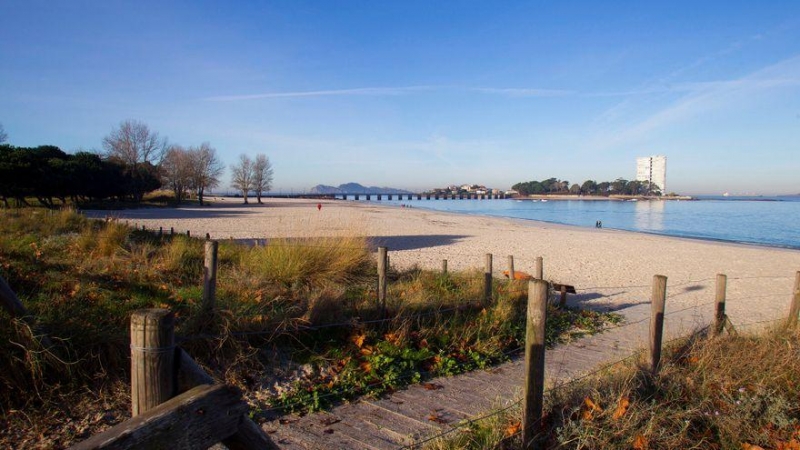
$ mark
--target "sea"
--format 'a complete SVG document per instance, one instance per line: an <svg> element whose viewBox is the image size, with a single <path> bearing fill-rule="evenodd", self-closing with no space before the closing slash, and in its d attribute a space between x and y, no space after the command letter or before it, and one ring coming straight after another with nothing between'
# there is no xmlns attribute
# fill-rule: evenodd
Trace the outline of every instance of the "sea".
<svg viewBox="0 0 800 450"><path fill-rule="evenodd" d="M601 221L603 228L615 229L680 237L788 248L800 250L800 196L756 197L701 197L690 200L649 201L561 200L550 199L546 201L505 199L499 200L399 200L375 202L382 204L401 205L455 213L511 218L594 228Z"/></svg>

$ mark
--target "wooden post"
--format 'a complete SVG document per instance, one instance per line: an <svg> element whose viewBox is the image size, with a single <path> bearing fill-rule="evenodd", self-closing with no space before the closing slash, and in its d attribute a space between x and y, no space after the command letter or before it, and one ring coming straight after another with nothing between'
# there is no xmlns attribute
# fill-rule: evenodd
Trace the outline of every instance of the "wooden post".
<svg viewBox="0 0 800 450"><path fill-rule="evenodd" d="M486 253L485 258L484 285L484 298L486 303L490 303L492 299L492 283L493 279L492 274L492 253Z"/></svg>
<svg viewBox="0 0 800 450"><path fill-rule="evenodd" d="M188 231L186 233L187 237L191 237L190 230L186 230Z"/></svg>
<svg viewBox="0 0 800 450"><path fill-rule="evenodd" d="M0 276L0 305L11 317L16 318L24 322L30 329L32 338L40 343L44 348L51 349L53 346L52 342L46 334L38 327L35 317L30 314L21 301L2 276Z"/></svg>
<svg viewBox="0 0 800 450"><path fill-rule="evenodd" d="M387 273L387 259L388 251L387 247L378 247L378 302L384 315L386 311Z"/></svg>
<svg viewBox="0 0 800 450"><path fill-rule="evenodd" d="M207 241L211 239L210 234L211 233L206 233L205 239L207 240Z"/></svg>
<svg viewBox="0 0 800 450"><path fill-rule="evenodd" d="M132 413L134 417L151 409L168 400L174 396L176 392L175 386L174 361L175 350L174 339L174 315L166 309L146 309L135 311L131 316L131 391Z"/></svg>
<svg viewBox="0 0 800 450"><path fill-rule="evenodd" d="M563 307L566 306L567 294L567 287L565 284L561 284L560 289L560 294L559 307Z"/></svg>
<svg viewBox="0 0 800 450"><path fill-rule="evenodd" d="M509 278L509 282L513 282L515 278L515 274L514 261L513 255L508 255Z"/></svg>
<svg viewBox="0 0 800 450"><path fill-rule="evenodd" d="M171 236L174 235L174 227L171 227L170 230L170 234Z"/></svg>
<svg viewBox="0 0 800 450"><path fill-rule="evenodd" d="M664 315L665 307L667 280L667 276L655 275L653 279L652 289L651 308L650 339L650 343L651 369L654 375L657 373L659 368L662 348Z"/></svg>
<svg viewBox="0 0 800 450"><path fill-rule="evenodd" d="M446 275L448 272L448 261L447 259L443 259L442 262L442 274Z"/></svg>
<svg viewBox="0 0 800 450"><path fill-rule="evenodd" d="M159 227L159 231L158 235L160 238L163 234L163 227Z"/></svg>
<svg viewBox="0 0 800 450"><path fill-rule="evenodd" d="M218 245L218 241L206 241L205 246L205 254L203 280L203 301L202 308L204 312L208 312L213 311L215 305L216 291Z"/></svg>
<svg viewBox="0 0 800 450"><path fill-rule="evenodd" d="M796 277L792 295L792 299L788 321L787 323L788 327L793 328L797 326L798 320L798 314L800 314L800 271L796 272Z"/></svg>
<svg viewBox="0 0 800 450"><path fill-rule="evenodd" d="M534 278L536 279L543 280L543 259L541 256L537 257L535 261L534 272Z"/></svg>
<svg viewBox="0 0 800 450"><path fill-rule="evenodd" d="M724 328L726 320L725 310L726 294L727 276L723 274L716 274L716 309L715 320L714 335L717 335L721 334Z"/></svg>
<svg viewBox="0 0 800 450"><path fill-rule="evenodd" d="M523 449L530 449L539 448L535 439L538 425L542 418L545 368L545 333L546 311L548 292L548 283L542 280L530 280L529 285L526 326L525 351L525 380L523 402Z"/></svg>

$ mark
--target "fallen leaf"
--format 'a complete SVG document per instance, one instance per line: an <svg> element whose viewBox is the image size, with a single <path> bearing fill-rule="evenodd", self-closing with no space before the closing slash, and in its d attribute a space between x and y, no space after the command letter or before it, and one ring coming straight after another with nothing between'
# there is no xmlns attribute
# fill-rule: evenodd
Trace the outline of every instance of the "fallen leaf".
<svg viewBox="0 0 800 450"><path fill-rule="evenodd" d="M444 386L438 384L432 383L424 383L423 386L425 390L436 390L443 389Z"/></svg>
<svg viewBox="0 0 800 450"><path fill-rule="evenodd" d="M754 445L747 443L743 443L742 446L742 450L765 450L761 447L756 445Z"/></svg>
<svg viewBox="0 0 800 450"><path fill-rule="evenodd" d="M384 337L387 341L391 343L392 345L399 346L400 342L400 338L399 334L395 333L387 333Z"/></svg>
<svg viewBox="0 0 800 450"><path fill-rule="evenodd" d="M637 435L634 440L633 445L633 449L636 450L647 450L649 447L649 441L642 435Z"/></svg>
<svg viewBox="0 0 800 450"><path fill-rule="evenodd" d="M427 417L427 420L440 424L447 424L448 422L440 417L437 413L433 412Z"/></svg>
<svg viewBox="0 0 800 450"><path fill-rule="evenodd" d="M506 437L510 437L516 435L521 429L521 423L522 422L518 421L510 424L506 427L505 431L505 435Z"/></svg>
<svg viewBox="0 0 800 450"><path fill-rule="evenodd" d="M367 335L363 334L359 334L361 335L357 335L352 338L353 343L359 348L361 348Z"/></svg>
<svg viewBox="0 0 800 450"><path fill-rule="evenodd" d="M614 412L612 416L613 420L617 420L623 416L626 412L630 404L628 397L621 397L619 400L618 405Z"/></svg>
<svg viewBox="0 0 800 450"><path fill-rule="evenodd" d="M595 412L602 412L602 408L594 402L589 396L585 397L583 406L581 408L581 418L584 420L592 420Z"/></svg>
<svg viewBox="0 0 800 450"><path fill-rule="evenodd" d="M800 441L799 441L795 439L791 439L790 441L786 442L782 442L778 441L777 444L777 450L800 450Z"/></svg>
<svg viewBox="0 0 800 450"><path fill-rule="evenodd" d="M360 364L360 367L363 371L368 373L372 371L371 365L372 364L368 362L364 362Z"/></svg>

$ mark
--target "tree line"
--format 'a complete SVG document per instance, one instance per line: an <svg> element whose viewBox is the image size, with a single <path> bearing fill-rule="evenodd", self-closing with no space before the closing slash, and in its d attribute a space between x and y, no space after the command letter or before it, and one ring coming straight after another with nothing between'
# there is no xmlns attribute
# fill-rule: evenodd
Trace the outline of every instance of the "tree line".
<svg viewBox="0 0 800 450"><path fill-rule="evenodd" d="M550 178L545 180L522 182L515 184L511 188L523 195L565 194L578 195L597 195L601 196L618 195L662 195L661 189L655 184L644 181L632 180L631 181L621 178L611 181L597 182L593 180L586 180L580 185L576 183L572 184L568 181L555 178Z"/></svg>
<svg viewBox="0 0 800 450"><path fill-rule="evenodd" d="M190 193L195 195L202 206L205 192L218 186L225 169L214 148L208 143L187 147L171 144L142 122L127 119L103 139L103 154L81 151L70 155L56 146L16 147L6 143L7 135L0 123L0 199L7 208L11 198L21 205L27 205L27 198L35 198L43 205L53 207L58 199L64 205L68 199L77 204L90 200L114 199L141 202L145 194L163 188L171 189L176 203L180 204ZM253 162L246 154L241 156L239 164L232 167L232 185L243 193L246 204L249 191L255 193L260 204L262 193L271 190L272 168L268 158L260 153Z"/></svg>

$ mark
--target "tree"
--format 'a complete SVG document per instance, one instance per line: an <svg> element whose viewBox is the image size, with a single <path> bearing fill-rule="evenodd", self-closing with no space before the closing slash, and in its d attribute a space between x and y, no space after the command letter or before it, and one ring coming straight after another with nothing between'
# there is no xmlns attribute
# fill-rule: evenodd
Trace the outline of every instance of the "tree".
<svg viewBox="0 0 800 450"><path fill-rule="evenodd" d="M232 167L232 173L231 186L235 189L241 191L244 199L244 203L248 204L248 192L254 189L253 176L253 162L247 155L241 154L239 163Z"/></svg>
<svg viewBox="0 0 800 450"><path fill-rule="evenodd" d="M257 198L258 204L262 203L261 198L263 192L268 192L271 188L273 177L273 171L268 158L263 154L258 154L252 167L253 169L253 189Z"/></svg>
<svg viewBox="0 0 800 450"><path fill-rule="evenodd" d="M210 189L219 185L219 180L224 170L224 166L218 158L215 149L206 142L195 148L190 148L191 174L191 186L197 193L199 202L202 207L203 203L203 196L206 189Z"/></svg>
<svg viewBox="0 0 800 450"><path fill-rule="evenodd" d="M162 184L168 186L174 193L176 203L180 204L184 198L186 191L191 187L192 179L192 156L189 151L180 146L174 145L169 148L164 155L161 162L160 168L162 180Z"/></svg>
<svg viewBox="0 0 800 450"><path fill-rule="evenodd" d="M1 144L7 141L8 137L8 136L4 129L3 125L0 122L0 144Z"/></svg>
<svg viewBox="0 0 800 450"><path fill-rule="evenodd" d="M118 129L113 130L110 134L103 139L103 145L109 159L121 162L126 167L126 172L131 178L131 191L135 201L140 201L147 189L153 186L152 177L155 173L150 170L159 163L168 147L166 138L161 138L157 132L151 131L147 125L141 122L133 120L126 120L121 123ZM160 185L155 187L156 190Z"/></svg>
<svg viewBox="0 0 800 450"><path fill-rule="evenodd" d="M587 180L582 184L581 188L581 192L584 194L593 194L597 192L597 183L593 180Z"/></svg>

